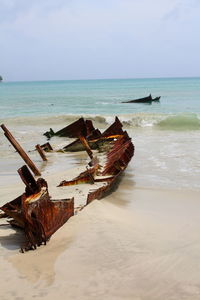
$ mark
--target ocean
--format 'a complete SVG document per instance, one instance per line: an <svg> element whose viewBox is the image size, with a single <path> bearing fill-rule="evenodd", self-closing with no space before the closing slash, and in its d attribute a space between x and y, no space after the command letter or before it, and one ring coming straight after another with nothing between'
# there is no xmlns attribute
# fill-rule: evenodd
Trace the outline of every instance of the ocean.
<svg viewBox="0 0 200 300"><path fill-rule="evenodd" d="M120 79L98 80L53 81L33 82L1 82L0 87L0 94L1 122L8 126L15 136L27 151L33 149L35 144L46 142L43 133L51 127L56 130L63 127L82 116L92 119L96 127L103 129L114 121L114 117L118 116L133 139L136 148L135 155L127 171L128 176L132 179L132 183L137 186L143 186L175 188L199 189L200 161L200 78L161 78L159 79ZM0 132L0 177L6 179L17 176L16 169L23 162ZM160 102L149 104L123 103L122 102L146 96L150 94L154 97L161 96ZM42 166L39 158L34 154L37 163ZM56 140L52 139L52 143L59 143L63 139Z"/></svg>
<svg viewBox="0 0 200 300"><path fill-rule="evenodd" d="M0 219L0 263L2 273L0 295L0 299L32 299L51 300L57 297L71 299L103 299L116 300L127 299L156 300L167 299L172 300L187 299L200 300L200 269L198 263L200 256L199 232L200 228L200 197L200 78L171 78L169 79L135 79L34 82L1 82L0 87L0 95L1 121L11 132L33 161L47 182L52 199L64 199L72 196L69 187L57 187L61 180L75 178L89 161L87 152L75 153L50 152L46 154L49 161L43 162L35 149L35 144L42 144L47 141L43 133L52 128L56 131L76 120L81 116L91 119L95 127L103 130L111 124L117 115L135 144L135 153L116 188L113 192L100 201L94 201L76 214L53 235L47 245L23 254L19 253L19 248L24 242L24 236L21 231L11 228L4 218ZM24 193L25 187L17 171L25 163L0 131L0 206ZM144 104L129 104L120 102L150 95L154 97L161 96L160 103ZM75 207L83 207L80 198L85 196L84 188L91 189L90 185L81 185L74 187ZM55 150L61 148L70 142L68 138L52 137L49 142Z"/></svg>
<svg viewBox="0 0 200 300"><path fill-rule="evenodd" d="M65 81L23 82L5 82L0 84L0 98L1 118L19 117L26 116L44 116L70 114L87 114L102 115L146 113L151 114L166 114L191 113L200 113L200 78L174 78L164 79L141 79L89 80ZM147 96L151 93L152 97L161 96L161 102L150 105L135 105L122 103L120 102Z"/></svg>

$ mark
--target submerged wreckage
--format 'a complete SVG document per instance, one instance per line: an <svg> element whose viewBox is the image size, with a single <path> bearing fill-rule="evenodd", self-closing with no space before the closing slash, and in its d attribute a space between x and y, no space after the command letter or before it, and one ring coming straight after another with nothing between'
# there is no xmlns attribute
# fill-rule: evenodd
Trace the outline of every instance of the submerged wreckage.
<svg viewBox="0 0 200 300"><path fill-rule="evenodd" d="M54 135L63 137L76 138L73 142L59 150L63 152L67 152L86 151L90 159L85 171L80 173L79 175L71 180L63 180L56 186L60 187L71 186L84 183L91 185L86 196L86 205L95 199L100 199L106 195L111 189L119 176L127 166L134 153L134 146L126 131L123 131L121 121L116 117L114 122L108 129L101 133L99 129L95 129L91 120L86 120L82 118L55 133L52 129L44 134L49 139ZM22 195L0 207L3 212L2 217L8 217L11 225L19 227L24 230L26 241L25 245L21 248L22 252L32 249L35 249L42 244L46 244L52 234L62 226L70 217L74 215L74 197L68 199L52 200L49 194L47 182L42 178L35 179L25 164L18 172L26 187L25 191ZM6 127L1 125L5 135L24 160L29 167L36 176L40 176L40 172ZM42 145L35 145L43 160L47 160L45 152L50 151L54 151L49 142Z"/></svg>

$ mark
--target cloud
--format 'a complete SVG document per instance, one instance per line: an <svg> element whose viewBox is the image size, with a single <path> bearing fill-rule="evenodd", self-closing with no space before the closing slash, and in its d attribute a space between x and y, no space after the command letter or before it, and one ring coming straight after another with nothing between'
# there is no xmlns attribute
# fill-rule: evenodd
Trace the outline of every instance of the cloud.
<svg viewBox="0 0 200 300"><path fill-rule="evenodd" d="M20 0L0 0L1 7L0 16L0 39L2 67L12 78L18 76L19 79L28 78L36 78L39 73L42 78L49 78L51 73L57 78L105 77L119 77L126 76L130 77L147 76L162 76L169 73L169 68L172 68L171 72L175 75L177 71L173 64L173 55L184 64L184 59L188 58L191 51L196 58L196 51L200 49L199 43L195 35L200 22L198 16L199 2L195 0L151 0L104 0L100 1L84 0L42 0L34 0L30 1ZM185 56L179 58L180 47ZM169 57L170 62L166 63Z"/></svg>
<svg viewBox="0 0 200 300"><path fill-rule="evenodd" d="M179 22L182 18L182 20L190 18L194 17L193 16L193 15L198 8L200 8L200 1L198 0L176 0L178 1L174 1L174 5L167 11L163 18L165 20L173 20L177 22Z"/></svg>
<svg viewBox="0 0 200 300"><path fill-rule="evenodd" d="M21 34L27 37L42 39L52 39L60 37L69 37L74 39L79 35L84 35L86 39L94 38L99 35L102 39L113 33L114 36L121 33L132 35L145 35L145 31L154 30L158 24L160 18L165 12L166 8L172 0L165 1L165 3L155 0L153 5L146 0L134 1L127 0L103 1L99 2L74 0L74 1L37 1L37 0L29 2L20 0L19 2L12 0L12 5L9 6L10 10L8 19L4 18L3 28L20 35ZM12 21L10 19L12 15Z"/></svg>

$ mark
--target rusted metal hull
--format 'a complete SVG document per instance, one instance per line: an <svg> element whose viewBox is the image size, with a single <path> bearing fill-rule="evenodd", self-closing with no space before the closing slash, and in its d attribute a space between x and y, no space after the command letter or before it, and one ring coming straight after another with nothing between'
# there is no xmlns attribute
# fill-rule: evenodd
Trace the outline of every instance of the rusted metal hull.
<svg viewBox="0 0 200 300"><path fill-rule="evenodd" d="M124 103L143 103L141 104L145 103L150 104L153 102L159 102L159 101L161 97L161 96L153 98L152 99L151 93L149 96L133 100L125 101L121 102Z"/></svg>
<svg viewBox="0 0 200 300"><path fill-rule="evenodd" d="M91 133L86 136L86 139L89 145L92 150L102 150L102 146L113 140L117 138L123 134L122 125L122 124L118 118L116 116L114 123L110 126L102 133L101 133L99 129L95 129L90 132ZM84 148L79 138L66 146L61 150L68 152L84 151ZM93 124L90 128L94 128ZM88 121L87 119L85 122Z"/></svg>
<svg viewBox="0 0 200 300"><path fill-rule="evenodd" d="M105 185L89 191L87 198L87 204L89 204L92 200L96 199L100 199L106 195L110 191L111 191L121 173L124 171L128 164L134 154L134 146L131 140L126 131L123 131L121 121L116 117L114 123L97 138L95 139L88 140L88 145L93 149L97 149L101 152L104 152L106 157L106 163L102 166L92 161L90 163L93 167L82 173L72 180L70 181L63 181L57 186L66 186L78 184L83 183L90 183L101 182ZM70 151L79 151L84 149L80 147L80 141L79 143L77 139L74 143L69 145ZM68 148L66 145L65 152ZM73 145L75 147L73 150Z"/></svg>
<svg viewBox="0 0 200 300"><path fill-rule="evenodd" d="M36 181L34 179L26 166L24 166L18 170L19 174L26 185L26 192L14 200L6 204L0 208L5 214L13 219L12 224L21 228L24 230L26 238L26 242L24 246L21 247L22 251L27 250L34 249L42 244L46 244L46 243L54 232L58 230L70 217L74 215L74 199L50 200L47 183L44 179L40 178Z"/></svg>
<svg viewBox="0 0 200 300"><path fill-rule="evenodd" d="M82 118L81 118L76 121L62 129L56 132L54 132L52 128L49 128L51 129L43 134L49 139L54 135L62 137L76 138L82 136L86 137L87 136L93 132L94 128L91 120L85 120Z"/></svg>
<svg viewBox="0 0 200 300"><path fill-rule="evenodd" d="M97 172L98 172L99 166L97 163L95 166L91 168L87 168L87 170L81 173L76 177L73 179L69 181L65 181L65 180L61 182L58 186L58 187L63 186L67 186L79 184L84 183L89 183L93 184L95 182L94 177Z"/></svg>
<svg viewBox="0 0 200 300"><path fill-rule="evenodd" d="M131 140L126 132L124 132L124 136L123 134L118 140L117 139L110 150L107 154L107 160L105 165L103 169L99 175L106 176L104 175L111 176L106 179L104 179L106 183L106 185L90 192L89 193L87 199L87 204L88 204L95 199L100 199L102 198L110 192L116 183L119 177L125 169L134 154L134 146L131 141ZM95 180L98 181L98 178Z"/></svg>
<svg viewBox="0 0 200 300"><path fill-rule="evenodd" d="M106 130L102 133L97 129L95 129L91 121L82 118L54 134L61 136L66 136L77 139L75 141L61 149L61 151L76 151L85 150L89 156L90 160L85 171L80 173L79 175L71 180L64 180L57 185L66 189L67 196L67 187L79 184L86 184L91 186L85 196L85 206L95 199L100 199L108 194L112 190L134 154L134 146L126 131L123 131L121 121L116 117L114 123ZM22 247L22 251L26 250L35 249L42 244L45 244L54 232L60 228L70 217L74 215L74 198L58 200L51 200L49 195L47 183L44 179L40 178L36 181L26 166L24 166L17 171L26 187L24 194L0 207L7 217L13 218L10 223L23 229L26 237L26 244ZM46 143L40 146L41 149L47 151L54 151L49 143ZM98 151L93 152L94 149Z"/></svg>

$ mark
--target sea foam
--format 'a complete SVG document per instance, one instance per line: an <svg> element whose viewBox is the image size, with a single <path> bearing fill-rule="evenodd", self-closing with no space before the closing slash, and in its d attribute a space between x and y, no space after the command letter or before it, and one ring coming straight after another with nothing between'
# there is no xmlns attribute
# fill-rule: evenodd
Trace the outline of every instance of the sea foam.
<svg viewBox="0 0 200 300"><path fill-rule="evenodd" d="M187 113L183 114L161 114L139 113L133 114L119 114L118 116L124 127L124 128L145 127L154 127L158 129L173 130L200 130L200 116L197 114L193 114ZM103 128L112 124L115 118L115 115L94 115L90 114L82 115L75 115L69 114L71 115L53 115L32 117L22 117L12 118L1 120L1 123L7 124L11 126L28 126L57 127L61 127L66 126L81 117L92 120L95 127Z"/></svg>

